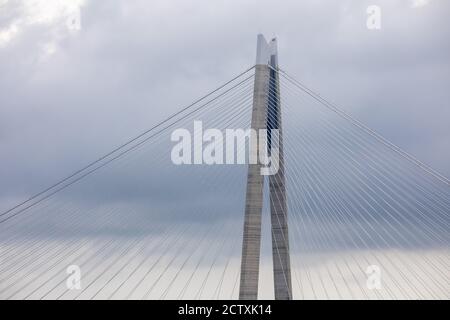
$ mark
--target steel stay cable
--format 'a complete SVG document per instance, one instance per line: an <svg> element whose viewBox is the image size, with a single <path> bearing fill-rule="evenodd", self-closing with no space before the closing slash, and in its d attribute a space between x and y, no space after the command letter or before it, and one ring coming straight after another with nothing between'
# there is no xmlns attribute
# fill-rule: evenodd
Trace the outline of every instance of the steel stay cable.
<svg viewBox="0 0 450 320"><path fill-rule="evenodd" d="M326 100L322 97L296 80L280 68L276 69L272 68L274 70L279 73L289 81L299 88L304 91L322 104L349 121L367 133L375 138L394 151L401 155L405 158L414 163L420 168L422 169L449 186L450 186L450 180L435 170L414 157L399 147L395 145L356 119L345 112L340 108Z"/></svg>
<svg viewBox="0 0 450 320"><path fill-rule="evenodd" d="M36 198L64 182L80 173L113 154L124 147L144 136L153 130L157 128L168 121L169 121L185 111L190 109L191 107L208 98L208 97L224 88L248 72L252 70L256 66L252 66L217 88L200 98L196 100L192 103L174 114L171 115L167 118L161 122L140 134L134 138L130 140L116 148L94 161L82 168L73 173L67 177L56 183L42 191L32 196L26 200L0 214L1 217L6 214L28 202Z"/></svg>
<svg viewBox="0 0 450 320"><path fill-rule="evenodd" d="M2 223L30 208L36 204L46 199L69 186L110 163L126 154L155 136L155 133L134 145L98 166L90 170L73 180L52 192L44 196L34 203L23 208L5 218L0 221ZM131 143L132 143L144 135L143 133L141 135L133 139L104 156L95 161L73 174L41 192L35 195L18 205L0 214L2 216L23 205L58 186L98 163ZM173 118L173 115L151 129L147 130L146 134L165 123L169 120ZM181 119L182 119L206 106L210 102L204 104L185 115ZM250 76L224 92L226 93L247 80L252 78L254 76ZM165 127L157 132L156 134L172 126L172 124ZM213 99L216 99L225 93L223 93ZM246 71L247 72L254 67Z"/></svg>

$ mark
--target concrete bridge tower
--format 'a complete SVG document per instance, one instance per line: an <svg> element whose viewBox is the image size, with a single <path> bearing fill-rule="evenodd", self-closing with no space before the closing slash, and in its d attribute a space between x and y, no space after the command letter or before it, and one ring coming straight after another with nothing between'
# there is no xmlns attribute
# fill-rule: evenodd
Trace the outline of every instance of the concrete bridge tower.
<svg viewBox="0 0 450 320"><path fill-rule="evenodd" d="M278 129L278 140L279 170L273 175L267 176L269 180L271 223L273 267L274 279L275 299L286 300L292 299L292 294L287 216L284 160L281 118L279 79L277 70L278 66L277 41L273 38L268 44L263 35L258 35L251 125L258 133L260 129L267 129L268 133L267 141L269 156L273 147L273 129ZM246 300L258 298L258 287L260 258L263 193L265 176L261 174L262 165L259 161L255 164L249 164L248 169L245 210L239 299ZM259 144L251 140L252 145L251 152L259 153ZM252 140L258 137L251 137Z"/></svg>

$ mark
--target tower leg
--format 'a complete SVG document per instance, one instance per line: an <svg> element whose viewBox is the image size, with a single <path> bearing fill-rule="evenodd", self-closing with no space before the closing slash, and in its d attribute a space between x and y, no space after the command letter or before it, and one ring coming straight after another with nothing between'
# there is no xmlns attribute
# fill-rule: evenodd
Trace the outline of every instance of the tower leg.
<svg viewBox="0 0 450 320"><path fill-rule="evenodd" d="M243 238L241 266L240 288L239 299L246 300L257 299L258 291L258 286L260 255L261 231L261 220L263 200L263 194L264 176L260 173L261 165L258 160L258 164L249 164L248 171L245 210ZM255 78L251 127L257 131L266 127L267 104L268 98L269 68L267 65L257 65L255 68ZM259 144L254 141L249 142L254 146L250 151L258 153ZM251 139L258 139L252 135Z"/></svg>
<svg viewBox="0 0 450 320"><path fill-rule="evenodd" d="M269 134L271 134L271 129L278 129L278 141L279 169L276 174L269 177L270 204L271 216L272 250L275 297L276 300L292 300L291 272L290 267L289 242L287 218L287 211L285 181L285 172L283 146L283 138L282 131L278 73L272 69L270 70L268 119L267 123ZM271 63L276 69L276 60L272 59Z"/></svg>

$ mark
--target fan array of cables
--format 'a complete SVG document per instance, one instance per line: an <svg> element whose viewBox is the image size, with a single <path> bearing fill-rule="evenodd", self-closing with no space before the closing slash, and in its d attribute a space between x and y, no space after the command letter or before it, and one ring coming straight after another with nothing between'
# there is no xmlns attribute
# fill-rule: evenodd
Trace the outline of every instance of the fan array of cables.
<svg viewBox="0 0 450 320"><path fill-rule="evenodd" d="M202 98L60 181L0 214L0 299L234 299L238 296L247 165L174 164L171 158L173 143L170 136L176 129L185 128L194 136L209 128L221 130L250 128L253 96L254 68L250 68ZM293 295L293 299L398 299L450 298L448 288L450 201L449 180L396 146L305 86L283 70L276 70L279 79L280 101L269 101L269 105L280 103L283 136ZM272 258L270 251L270 200L267 183L264 184L263 231L259 298L273 298ZM79 268L79 286L73 287L71 266ZM244 152L249 145L238 145L236 152ZM202 128L194 127L194 121L202 121Z"/></svg>

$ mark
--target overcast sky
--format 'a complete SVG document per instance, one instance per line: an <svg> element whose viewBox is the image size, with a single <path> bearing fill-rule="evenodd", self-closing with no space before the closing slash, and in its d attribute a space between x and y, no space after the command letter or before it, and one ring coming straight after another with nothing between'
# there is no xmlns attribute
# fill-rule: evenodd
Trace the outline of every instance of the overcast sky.
<svg viewBox="0 0 450 320"><path fill-rule="evenodd" d="M449 81L450 77L450 23L448 19L450 8L448 1L377 1L381 11L381 30L368 30L366 8L374 1L286 1L276 5L270 1L152 1L152 6L146 1L0 1L0 101L1 185L2 193L35 191L140 132L254 63L256 34L262 31L267 37L278 36L280 65L297 78L349 111L389 139L448 176L450 172L450 105ZM81 30L67 29L67 20L76 13L77 3L81 8Z"/></svg>
<svg viewBox="0 0 450 320"><path fill-rule="evenodd" d="M388 139L446 176L450 175L450 2L446 0L356 0L326 1L311 0L273 1L150 1L35 0L0 0L0 212L102 155L165 118L254 64L257 33L263 33L267 39L277 36L280 67L343 108ZM381 30L369 30L366 25L368 6L374 4L381 8ZM68 23L76 17L80 9L80 26Z"/></svg>

